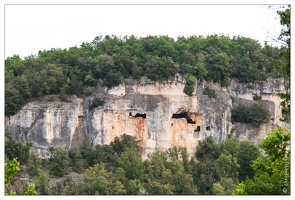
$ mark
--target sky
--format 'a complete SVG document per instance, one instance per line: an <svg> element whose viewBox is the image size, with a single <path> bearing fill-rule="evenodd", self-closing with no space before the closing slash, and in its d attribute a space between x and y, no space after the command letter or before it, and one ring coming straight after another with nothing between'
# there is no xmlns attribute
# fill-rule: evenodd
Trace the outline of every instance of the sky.
<svg viewBox="0 0 295 200"><path fill-rule="evenodd" d="M281 28L278 17L276 13L277 9L270 9L265 5L260 4L250 5L223 5L207 5L203 4L193 5L134 5L87 5L4 5L5 13L4 17L5 23L4 30L5 58L18 54L22 58L31 55L37 55L39 50L48 50L52 48L59 48L63 49L75 46L79 46L84 42L90 42L97 36L101 35L103 36L108 35L145 37L149 35L167 35L176 39L180 36L188 37L194 35L201 35L205 36L215 34L223 34L230 37L239 36L248 37L258 41L262 46L267 41L273 41L268 37L273 35L277 36L280 32ZM278 44L272 42L271 45L277 46Z"/></svg>

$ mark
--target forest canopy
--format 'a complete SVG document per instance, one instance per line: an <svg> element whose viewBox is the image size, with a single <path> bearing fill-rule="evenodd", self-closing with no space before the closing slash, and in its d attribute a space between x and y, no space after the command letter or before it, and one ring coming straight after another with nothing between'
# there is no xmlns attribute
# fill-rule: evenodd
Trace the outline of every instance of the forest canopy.
<svg viewBox="0 0 295 200"><path fill-rule="evenodd" d="M281 75L275 67L275 59L284 62L285 58L278 55L286 50L284 46L280 48L271 46L266 43L263 47L256 40L239 36L231 38L226 35L216 35L202 36L178 37L176 40L168 36L150 36L137 38L133 35L121 37L115 35L97 36L90 42L84 42L79 47L75 46L67 49L54 49L39 51L38 55L30 55L23 59L16 55L9 57L5 60L5 116L12 116L26 103L33 99L42 98L46 95L55 95L63 101L67 101L67 95L91 95L92 87L99 85L111 88L120 84L127 78L138 79L145 75L152 80L157 81L174 77L177 72L190 80L203 80L216 82L227 87L229 78L245 83L265 80L269 77L277 77ZM193 83L186 87L184 92L191 96Z"/></svg>

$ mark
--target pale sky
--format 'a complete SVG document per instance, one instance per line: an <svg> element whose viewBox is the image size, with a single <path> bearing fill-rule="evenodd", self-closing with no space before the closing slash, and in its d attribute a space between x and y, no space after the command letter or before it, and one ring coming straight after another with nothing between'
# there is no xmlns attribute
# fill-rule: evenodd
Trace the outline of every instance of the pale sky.
<svg viewBox="0 0 295 200"><path fill-rule="evenodd" d="M19 54L22 58L32 54L38 54L38 50L48 50L52 48L59 48L63 49L74 46L79 46L84 42L91 42L97 35L115 35L119 36L134 35L137 37L144 37L150 35L167 35L176 39L179 36L201 35L205 36L213 34L224 34L230 37L239 35L257 40L263 45L265 40L271 41L271 39L266 38L272 34L280 33L281 28L276 9L269 9L261 4L251 5L206 5L197 5L5 5L5 58L14 54ZM278 45L273 42L268 44Z"/></svg>

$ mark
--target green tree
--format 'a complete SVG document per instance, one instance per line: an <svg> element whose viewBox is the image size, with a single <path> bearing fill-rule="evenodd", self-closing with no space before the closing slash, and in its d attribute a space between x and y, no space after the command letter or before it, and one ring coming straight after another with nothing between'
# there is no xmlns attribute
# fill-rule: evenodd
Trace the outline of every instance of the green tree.
<svg viewBox="0 0 295 200"><path fill-rule="evenodd" d="M219 158L220 153L220 149L219 145L215 142L212 136L209 137L208 137L203 141L199 141L199 143L197 147L196 148L196 152L195 154L197 159L202 162L206 160L214 161L215 160Z"/></svg>
<svg viewBox="0 0 295 200"><path fill-rule="evenodd" d="M80 195L81 193L81 187L83 187L72 178L71 177L67 177L63 182L63 186L64 186L63 188L62 195Z"/></svg>
<svg viewBox="0 0 295 200"><path fill-rule="evenodd" d="M8 163L5 162L5 187L9 186L8 185L11 181L16 173L20 170L19 168L20 164L15 157L14 159L13 157L12 161L11 161Z"/></svg>
<svg viewBox="0 0 295 200"><path fill-rule="evenodd" d="M168 174L171 176L163 183L168 183L172 185L172 187L171 189L174 195L193 195L198 194L197 189L198 188L194 185L192 175L190 174L185 173L184 167L180 161L175 159L167 162L166 163L166 168L172 172Z"/></svg>
<svg viewBox="0 0 295 200"><path fill-rule="evenodd" d="M221 141L219 145L220 145L221 152L225 151L231 154L233 158L236 157L237 157L238 150L240 149L240 144L238 140L238 139L232 137L230 138L229 138L225 140Z"/></svg>
<svg viewBox="0 0 295 200"><path fill-rule="evenodd" d="M35 177L34 180L35 178L36 189L38 193L38 194L43 195L50 195L51 193L51 189L49 185L49 176L48 172L41 172L40 175Z"/></svg>
<svg viewBox="0 0 295 200"><path fill-rule="evenodd" d="M152 181L164 179L164 177L166 169L165 164L167 160L167 156L165 152L160 151L156 151L151 154L148 154L148 159L144 161L147 171L147 178L151 180Z"/></svg>
<svg viewBox="0 0 295 200"><path fill-rule="evenodd" d="M237 122L252 123L256 126L258 126L262 123L265 123L269 121L270 119L270 113L268 108L262 104L257 102L250 106L242 105L241 105L234 107L231 112L231 121L233 122Z"/></svg>
<svg viewBox="0 0 295 200"><path fill-rule="evenodd" d="M136 137L125 134L124 134L119 137L115 137L113 141L110 144L111 148L112 146L113 151L120 155L121 154L128 148L133 148L137 150L139 153L140 149L139 142L136 138Z"/></svg>
<svg viewBox="0 0 295 200"><path fill-rule="evenodd" d="M120 155L121 156L117 159L119 167L122 167L125 172L125 175L127 179L133 179L131 180L137 179L141 180L143 178L141 178L144 173L144 168L141 157L137 149L130 148L126 148L125 151Z"/></svg>
<svg viewBox="0 0 295 200"><path fill-rule="evenodd" d="M266 138L261 141L260 147L264 150L267 155L265 159L259 157L253 162L252 166L256 173L253 180L246 178L246 180L240 183L234 191L233 189L233 194L241 194L256 195L260 194L265 195L280 195L278 194L286 195L290 195L290 152L289 148L290 142L290 134L285 129L281 128L275 128L273 131L268 133Z"/></svg>
<svg viewBox="0 0 295 200"><path fill-rule="evenodd" d="M61 177L65 175L68 171L69 162L68 151L64 149L60 148L55 148L57 149L54 149L51 159L50 166L50 174Z"/></svg>
<svg viewBox="0 0 295 200"><path fill-rule="evenodd" d="M245 180L246 177L249 177L251 179L254 177L255 173L254 169L250 166L254 163L252 162L257 159L260 155L260 153L258 149L251 141L245 140L243 141L241 141L240 144L239 149L235 152L237 153L236 158L237 156L238 163L240 166L239 170L238 168L239 175L239 179L240 181Z"/></svg>
<svg viewBox="0 0 295 200"><path fill-rule="evenodd" d="M291 31L290 14L291 7L289 4L287 7L283 7L283 10L276 11L280 18L280 23L282 27L281 32L279 36L275 41L278 41L285 46L284 50L279 55L284 59L282 60L277 59L275 63L276 70L278 71L279 75L283 76L285 80L285 85L288 90L290 86L290 48L291 50L290 35ZM290 92L285 92L287 93L281 94L281 99L283 100L281 103L282 107L282 113L286 121L290 121Z"/></svg>
<svg viewBox="0 0 295 200"><path fill-rule="evenodd" d="M69 165L73 167L74 171L78 172L82 172L83 169L82 164L83 166L82 159L82 154L81 154L79 149L76 145L73 149L72 147L68 152L69 158L70 160Z"/></svg>
<svg viewBox="0 0 295 200"><path fill-rule="evenodd" d="M184 77L186 81L186 83L184 89L184 93L188 95L188 96L192 96L195 88L196 82L196 80L192 75L188 74Z"/></svg>
<svg viewBox="0 0 295 200"><path fill-rule="evenodd" d="M84 183L84 194L91 195L97 194L104 195L116 195L125 194L126 190L124 189L124 185L114 177L113 173L106 170L104 165L102 162L101 164L97 164L90 168L86 170L86 177Z"/></svg>
<svg viewBox="0 0 295 200"><path fill-rule="evenodd" d="M217 195L230 195L232 194L232 190L236 188L237 185L235 183L231 178L221 178L220 182L214 183L212 189L212 194Z"/></svg>
<svg viewBox="0 0 295 200"><path fill-rule="evenodd" d="M217 164L215 165L219 167L221 175L221 177L228 178L232 178L233 180L237 180L238 178L238 170L240 166L239 165L237 162L237 158L236 157L232 157L232 155L227 155L223 153L222 153L219 158L214 162Z"/></svg>
<svg viewBox="0 0 295 200"><path fill-rule="evenodd" d="M41 171L41 167L42 161L38 154L35 150L31 150L33 151L30 151L30 154L28 160L27 169L31 177L32 176L38 176Z"/></svg>
<svg viewBox="0 0 295 200"><path fill-rule="evenodd" d="M31 147L34 144L31 142L27 142L29 143L24 144L21 142L19 142L12 138L8 138L5 142L5 153L8 157L9 159L18 158L18 160L22 163L27 163L29 156L29 151Z"/></svg>

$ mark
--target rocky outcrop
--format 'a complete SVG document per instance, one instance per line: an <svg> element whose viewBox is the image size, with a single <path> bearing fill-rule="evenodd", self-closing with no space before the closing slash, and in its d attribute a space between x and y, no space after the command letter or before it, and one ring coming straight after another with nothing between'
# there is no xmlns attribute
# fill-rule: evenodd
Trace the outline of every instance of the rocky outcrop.
<svg viewBox="0 0 295 200"><path fill-rule="evenodd" d="M34 101L27 104L15 115L5 119L5 128L11 131L16 139L24 142L33 141L33 148L47 152L49 146L69 148L82 144L84 139L90 140L93 145L100 144L109 144L115 136L119 136L125 133L136 137L140 141L142 157L146 158L148 154L158 149L163 150L173 146L185 146L192 156L199 141L211 135L217 141L225 140L229 134L242 140L250 138L257 146L260 140L276 125L288 127L284 122L280 121L281 111L279 94L285 91L282 79L269 79L265 82L256 83L251 85L238 83L232 80L226 89L215 83L203 82L197 82L195 92L191 98L183 93L185 81L181 76L175 76L176 79L159 82L154 82L144 77L139 80L128 79L121 85L110 90L103 88L96 87L94 96L81 98L75 96L69 97L69 102ZM243 103L250 104L254 103L253 98L255 94L263 96L261 102L268 107L273 118L269 123L263 124L259 127L254 127L248 124L232 124L230 120L231 116L231 108L235 105ZM91 110L88 109L95 95L104 100L104 105ZM215 89L218 98L210 98L202 93L206 86Z"/></svg>

